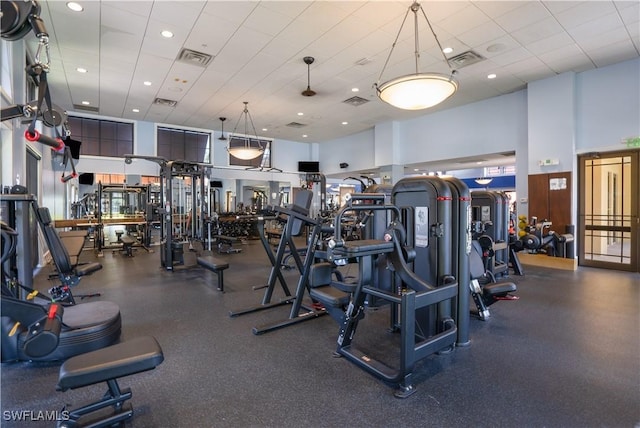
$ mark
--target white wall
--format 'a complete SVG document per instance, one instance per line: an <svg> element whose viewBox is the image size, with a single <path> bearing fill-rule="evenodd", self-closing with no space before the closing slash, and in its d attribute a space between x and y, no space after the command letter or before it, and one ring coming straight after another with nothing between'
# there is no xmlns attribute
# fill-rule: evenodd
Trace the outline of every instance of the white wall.
<svg viewBox="0 0 640 428"><path fill-rule="evenodd" d="M530 174L572 171L573 167L575 148L575 125L576 121L575 100L575 73L565 73L548 79L530 83L528 87L528 149L529 157L528 170ZM558 165L540 166L538 162L545 159L554 159L558 161Z"/></svg>
<svg viewBox="0 0 640 428"><path fill-rule="evenodd" d="M592 70L578 74L576 80L576 92L577 130L576 149L578 153L593 151L607 151L624 149L621 139L640 136L640 59L635 59L610 66L605 68Z"/></svg>
<svg viewBox="0 0 640 428"><path fill-rule="evenodd" d="M355 171L369 169L374 167L375 163L374 130L372 129L346 137L324 142L320 146L319 157L320 167L325 175L333 174L343 172ZM345 169L341 169L339 164L344 162L348 163L349 167Z"/></svg>
<svg viewBox="0 0 640 428"><path fill-rule="evenodd" d="M515 150L519 143L527 139L526 115L527 107L526 91L519 91L514 93L438 112L400 123L400 160L402 164L453 159L462 157L511 151Z"/></svg>

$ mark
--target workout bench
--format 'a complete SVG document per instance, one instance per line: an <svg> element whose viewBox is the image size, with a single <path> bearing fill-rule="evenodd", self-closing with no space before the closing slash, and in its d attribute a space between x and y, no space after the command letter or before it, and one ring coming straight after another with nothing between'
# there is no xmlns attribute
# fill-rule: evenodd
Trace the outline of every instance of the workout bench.
<svg viewBox="0 0 640 428"><path fill-rule="evenodd" d="M201 256L197 258L197 264L217 274L218 278L218 285L217 289L224 292L224 288L223 271L229 268L229 264L212 256Z"/></svg>
<svg viewBox="0 0 640 428"><path fill-rule="evenodd" d="M133 245L137 242L135 239L128 235L123 235L118 237L118 242L122 244L122 249L118 250L123 252L125 256L129 257L133 257Z"/></svg>
<svg viewBox="0 0 640 428"><path fill-rule="evenodd" d="M217 240L218 253L225 253L229 254L242 252L242 248L234 248L233 245L235 243L242 242L241 238L228 236L224 235L216 235L213 237Z"/></svg>
<svg viewBox="0 0 640 428"><path fill-rule="evenodd" d="M66 428L82 426L90 426L94 428L112 426L132 418L133 414L133 409L130 403L124 404L132 395L130 388L120 389L117 380L122 377L153 369L163 362L164 358L162 350L155 338L149 336L137 338L111 346L73 357L64 362L60 369L59 379L56 390L63 391L84 387L102 382L107 382L108 390L100 400L74 410L69 411L69 419L59 423L58 427ZM90 414L111 406L113 410L112 415L94 415L92 420Z"/></svg>

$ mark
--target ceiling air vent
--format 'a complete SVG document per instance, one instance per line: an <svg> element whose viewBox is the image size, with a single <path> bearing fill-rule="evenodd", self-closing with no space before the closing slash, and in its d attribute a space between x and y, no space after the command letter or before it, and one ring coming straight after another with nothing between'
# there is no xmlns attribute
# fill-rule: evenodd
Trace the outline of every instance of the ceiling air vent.
<svg viewBox="0 0 640 428"><path fill-rule="evenodd" d="M295 122L291 122L286 125L288 127L297 128L301 128L307 126L307 125L301 123Z"/></svg>
<svg viewBox="0 0 640 428"><path fill-rule="evenodd" d="M476 63L487 59L479 54L471 50L464 52L448 59L449 63L455 68L462 68Z"/></svg>
<svg viewBox="0 0 640 428"><path fill-rule="evenodd" d="M73 104L74 108L74 110L78 110L91 112L98 113L100 108L96 107L83 105Z"/></svg>
<svg viewBox="0 0 640 428"><path fill-rule="evenodd" d="M191 49L183 48L179 53L176 60L181 62L198 66L202 67L206 67L210 63L214 57L211 55L205 53L192 50Z"/></svg>
<svg viewBox="0 0 640 428"><path fill-rule="evenodd" d="M358 96L354 96L352 97L347 99L342 102L356 107L365 104L369 102L369 100Z"/></svg>
<svg viewBox="0 0 640 428"><path fill-rule="evenodd" d="M177 101L173 100L166 99L162 98L156 98L153 102L153 104L171 107L175 107L177 105Z"/></svg>

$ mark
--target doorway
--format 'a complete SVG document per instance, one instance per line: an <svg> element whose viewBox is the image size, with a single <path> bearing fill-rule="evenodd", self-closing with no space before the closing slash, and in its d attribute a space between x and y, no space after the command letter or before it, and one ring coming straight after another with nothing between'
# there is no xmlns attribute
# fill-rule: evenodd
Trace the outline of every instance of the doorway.
<svg viewBox="0 0 640 428"><path fill-rule="evenodd" d="M639 219L640 205L639 150L618 152L596 153L579 156L579 210L578 214L579 238L578 260L580 265L637 272L640 267Z"/></svg>

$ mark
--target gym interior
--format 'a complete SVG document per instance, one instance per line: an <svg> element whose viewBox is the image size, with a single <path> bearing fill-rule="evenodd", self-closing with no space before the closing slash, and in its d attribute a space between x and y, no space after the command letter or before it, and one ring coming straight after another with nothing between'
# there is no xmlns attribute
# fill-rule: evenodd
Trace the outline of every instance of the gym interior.
<svg viewBox="0 0 640 428"><path fill-rule="evenodd" d="M191 2L70 2L2 0L2 146L0 210L2 245L1 394L2 426L178 427L417 426L638 427L640 418L640 5L637 1L551 2ZM384 92L407 78L380 83L381 76L400 75L407 68L453 89L432 107L399 107ZM438 77L418 72L418 67L438 69Z"/></svg>

